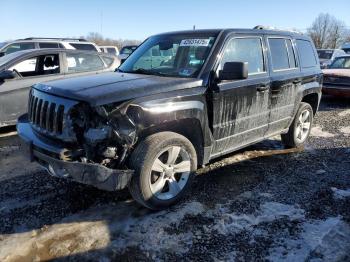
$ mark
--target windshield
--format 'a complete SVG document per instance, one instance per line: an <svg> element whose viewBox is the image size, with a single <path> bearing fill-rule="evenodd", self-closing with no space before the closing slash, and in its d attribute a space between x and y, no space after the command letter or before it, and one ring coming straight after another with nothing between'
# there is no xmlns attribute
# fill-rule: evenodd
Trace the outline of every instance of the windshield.
<svg viewBox="0 0 350 262"><path fill-rule="evenodd" d="M130 73L138 73L177 77L197 77L203 65L206 60L215 41L217 35L205 33L198 34L180 34L155 36L148 39L120 66L120 71Z"/></svg>
<svg viewBox="0 0 350 262"><path fill-rule="evenodd" d="M332 50L317 50L317 52L320 60L321 59L331 59L334 51Z"/></svg>
<svg viewBox="0 0 350 262"><path fill-rule="evenodd" d="M1 48L7 44L6 42L2 42L4 43L0 43L0 48Z"/></svg>
<svg viewBox="0 0 350 262"><path fill-rule="evenodd" d="M342 57L335 59L333 63L331 64L329 68L334 69L350 69L350 56L348 57Z"/></svg>
<svg viewBox="0 0 350 262"><path fill-rule="evenodd" d="M128 55L132 53L137 47L138 46L126 46L122 48L120 52L120 54L126 54Z"/></svg>

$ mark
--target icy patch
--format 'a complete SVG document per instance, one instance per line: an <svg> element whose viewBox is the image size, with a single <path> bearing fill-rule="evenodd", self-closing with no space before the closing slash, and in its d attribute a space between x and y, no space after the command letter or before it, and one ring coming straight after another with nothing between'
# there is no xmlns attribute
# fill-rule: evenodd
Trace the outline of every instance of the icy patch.
<svg viewBox="0 0 350 262"><path fill-rule="evenodd" d="M192 232L173 234L168 233L167 229L175 227L175 229L186 215L197 215L204 212L205 208L200 202L191 202L180 206L175 210L158 212L145 217L134 218L130 217L123 221L116 221L117 223L111 226L112 231L119 233L116 239L111 244L114 250L122 251L127 247L137 247L147 252L154 257L158 252L165 251L178 254L187 252L192 244L192 240L193 236Z"/></svg>
<svg viewBox="0 0 350 262"><path fill-rule="evenodd" d="M326 131L323 131L321 126L314 126L311 130L311 131L310 135L316 137L322 137L327 138L334 137L335 135Z"/></svg>
<svg viewBox="0 0 350 262"><path fill-rule="evenodd" d="M344 117L345 116L350 115L350 109L346 109L348 110L345 110L341 112L338 114L340 117Z"/></svg>
<svg viewBox="0 0 350 262"><path fill-rule="evenodd" d="M343 199L347 197L350 197L350 189L344 190L338 189L334 187L332 187L331 190L333 191L334 195L335 198L338 199Z"/></svg>
<svg viewBox="0 0 350 262"><path fill-rule="evenodd" d="M255 226L267 222L272 222L279 219L283 218L287 218L292 221L304 219L305 214L304 210L300 209L296 207L275 202L266 202L260 206L260 210L255 214L251 215L231 213L227 213L225 208L219 208L219 212L222 213L220 218L217 222L214 228L221 234L226 235L232 233L237 233L243 230L251 230Z"/></svg>
<svg viewBox="0 0 350 262"><path fill-rule="evenodd" d="M346 126L348 127L343 127L339 129L341 133L345 134L346 135L350 135L350 126Z"/></svg>
<svg viewBox="0 0 350 262"><path fill-rule="evenodd" d="M323 221L316 221L312 223L305 223L302 228L303 231L298 239L289 238L285 240L282 246L275 246L269 250L270 255L267 260L274 261L307 261L305 260L314 261L344 261L349 258L350 242L350 227L338 217L333 217ZM321 257L323 259L313 258L309 259L311 253L315 254L317 257Z"/></svg>

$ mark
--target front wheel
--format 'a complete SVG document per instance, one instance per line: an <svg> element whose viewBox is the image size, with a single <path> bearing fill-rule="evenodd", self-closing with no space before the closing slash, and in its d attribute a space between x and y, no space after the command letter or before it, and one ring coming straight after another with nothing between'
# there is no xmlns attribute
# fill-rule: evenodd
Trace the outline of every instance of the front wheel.
<svg viewBox="0 0 350 262"><path fill-rule="evenodd" d="M311 106L307 103L302 102L294 119L288 131L288 133L284 134L281 135L282 141L285 146L290 147L300 147L305 143L309 136L311 131L313 120L313 111Z"/></svg>
<svg viewBox="0 0 350 262"><path fill-rule="evenodd" d="M135 200L144 206L151 209L156 210L162 209L174 204L181 199L191 184L193 178L193 174L197 167L197 157L196 152L191 142L183 136L172 132L161 132L148 137L138 145L132 154L129 162L129 166L136 171L129 185L130 192Z"/></svg>

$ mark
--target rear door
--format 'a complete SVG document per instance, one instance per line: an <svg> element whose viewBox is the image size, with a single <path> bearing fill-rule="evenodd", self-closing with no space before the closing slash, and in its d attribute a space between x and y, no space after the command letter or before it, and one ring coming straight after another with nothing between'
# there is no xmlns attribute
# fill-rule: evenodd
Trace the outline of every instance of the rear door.
<svg viewBox="0 0 350 262"><path fill-rule="evenodd" d="M267 132L267 136L278 134L283 130L287 128L293 116L294 109L296 102L298 88L301 84L301 74L295 50L295 43L292 38L279 36L267 36L266 40L268 44L270 73L271 77L271 90L269 100L270 117L269 122L269 127Z"/></svg>
<svg viewBox="0 0 350 262"><path fill-rule="evenodd" d="M17 78L4 81L0 86L0 125L6 125L15 124L18 117L27 112L27 106L29 91L31 86L37 83L58 79L63 77L61 70L62 66L61 62L62 58L60 53L51 53L49 54L41 55L30 57L20 60L9 66L8 70L15 70L20 74Z"/></svg>
<svg viewBox="0 0 350 262"><path fill-rule="evenodd" d="M266 58L263 38L259 36L252 36L236 37L234 36L228 40L223 52L221 61L218 70L222 69L225 62L248 62L249 74L248 79L229 81L223 81L217 84L216 90L213 94L213 135L215 140L215 144L212 150L212 157L220 156L228 152L259 140L265 135L268 127L269 111L268 107L270 84L270 79L266 65Z"/></svg>

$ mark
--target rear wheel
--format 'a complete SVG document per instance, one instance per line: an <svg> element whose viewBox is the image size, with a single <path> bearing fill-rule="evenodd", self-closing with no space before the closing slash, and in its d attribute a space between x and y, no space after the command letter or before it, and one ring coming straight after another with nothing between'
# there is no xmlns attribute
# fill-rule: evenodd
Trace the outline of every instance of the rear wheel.
<svg viewBox="0 0 350 262"><path fill-rule="evenodd" d="M183 136L172 132L161 132L148 137L137 146L130 159L130 167L136 171L130 183L129 188L132 195L135 200L146 207L155 210L165 208L175 203L181 199L187 190L191 183L193 178L193 174L197 166L197 157L195 149L189 140Z"/></svg>
<svg viewBox="0 0 350 262"><path fill-rule="evenodd" d="M286 147L300 147L305 143L309 136L311 131L313 120L313 111L311 106L307 103L302 102L294 119L288 131L288 133L284 134L281 135L282 141Z"/></svg>

